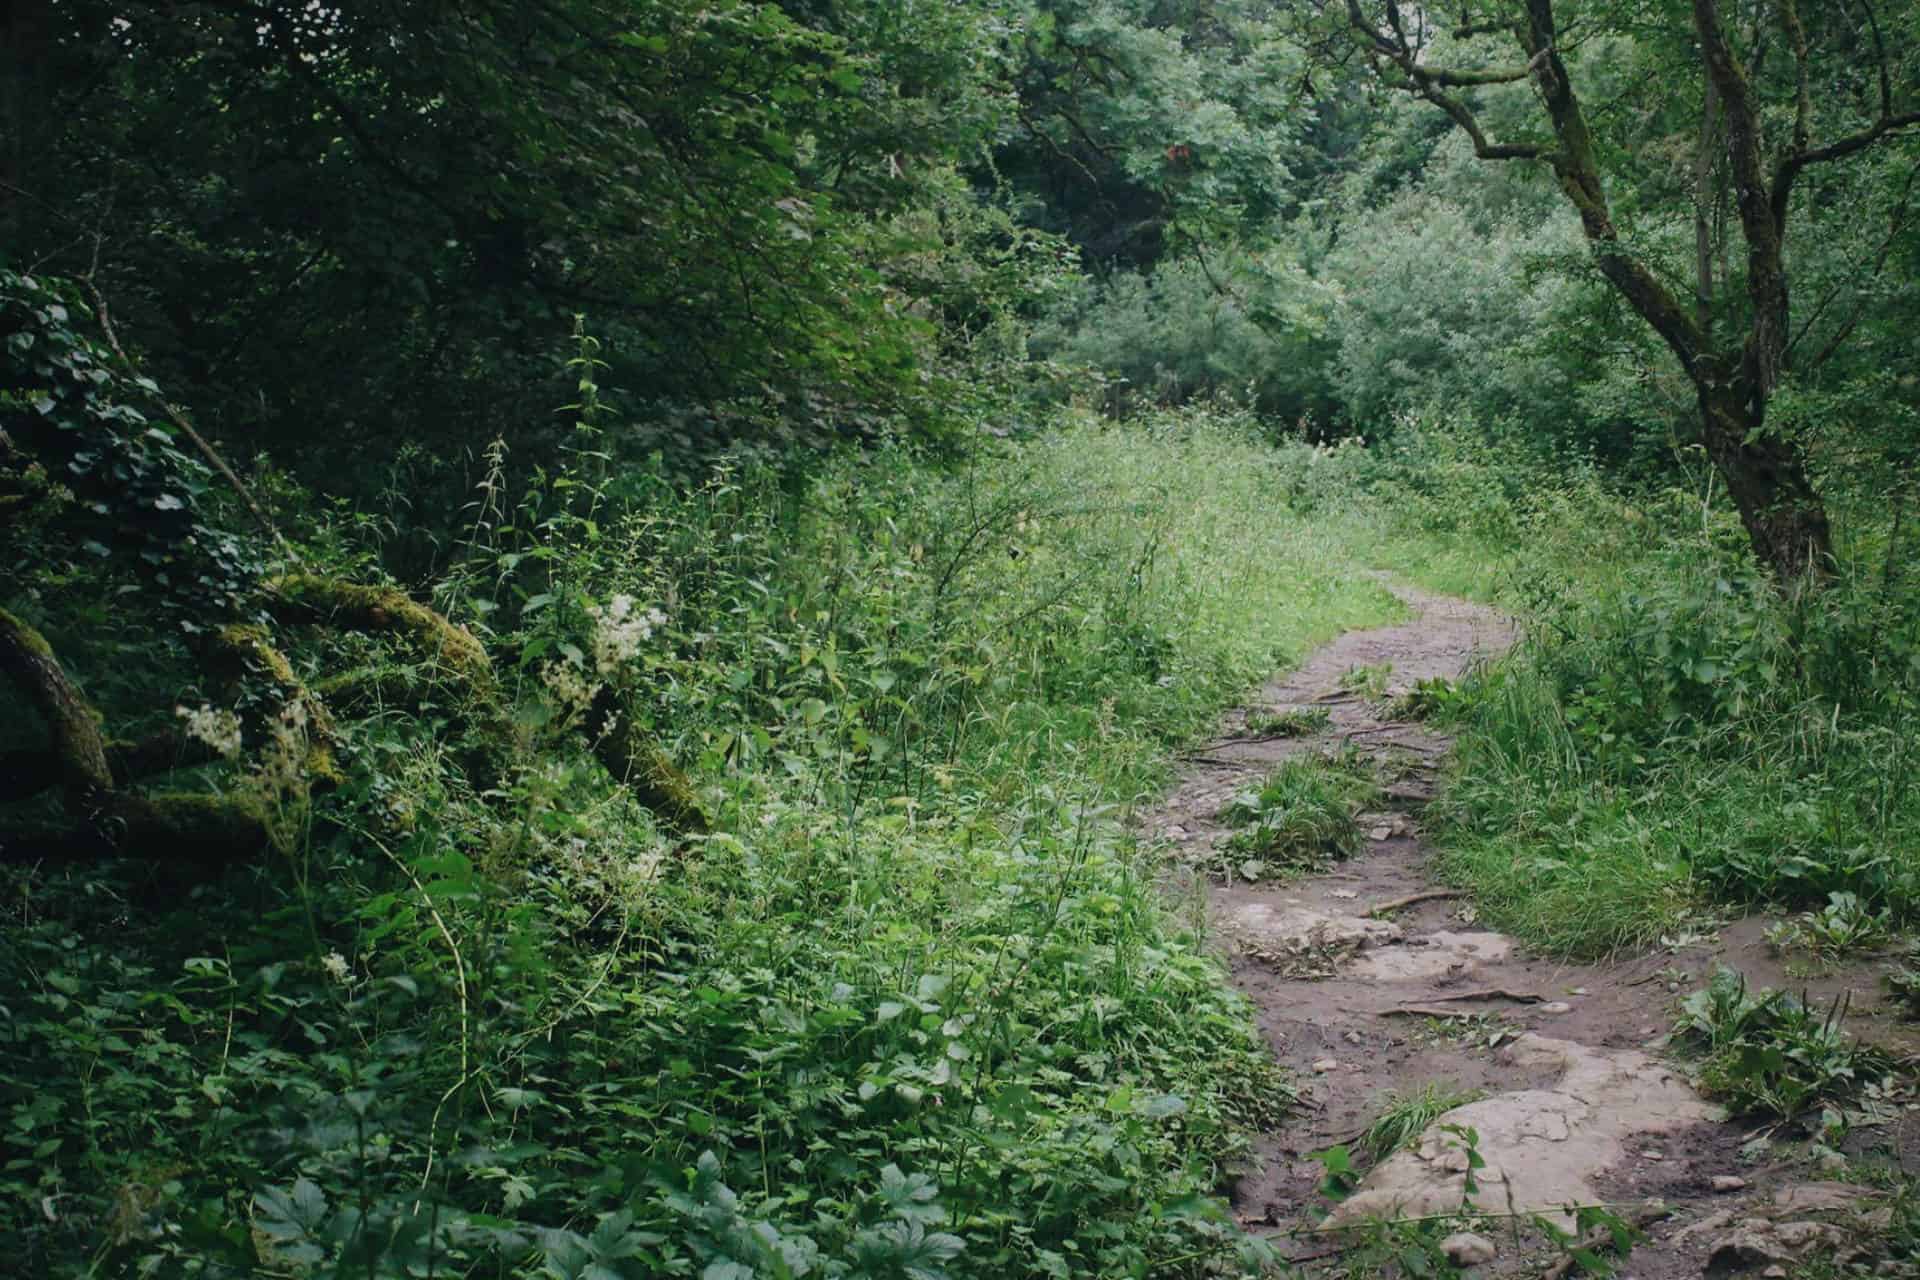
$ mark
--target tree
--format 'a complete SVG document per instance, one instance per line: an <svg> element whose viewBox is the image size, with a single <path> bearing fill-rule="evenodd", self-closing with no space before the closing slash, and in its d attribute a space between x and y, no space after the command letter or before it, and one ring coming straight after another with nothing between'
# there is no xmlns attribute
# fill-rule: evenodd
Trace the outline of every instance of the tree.
<svg viewBox="0 0 1920 1280"><path fill-rule="evenodd" d="M1830 342L1803 343L1790 314L1790 241L1807 226L1795 218L1795 195L1816 171L1867 152L1920 126L1914 83L1914 16L1883 16L1871 0L1825 5L1808 23L1795 0L1480 0L1428 8L1384 0L1308 0L1323 53L1359 52L1383 84L1431 104L1469 138L1479 159L1544 164L1575 211L1599 272L1674 355L1695 391L1704 446L1735 504L1756 555L1783 584L1825 576L1833 547L1828 516L1801 442L1769 422L1768 407L1803 348L1823 361L1849 334L1836 325ZM1589 109L1594 79L1587 66L1617 55L1623 44L1678 77L1677 84L1698 98L1695 161L1696 248L1691 299L1675 281L1680 272L1632 234L1610 195L1629 171L1632 111ZM1730 198L1745 263L1716 270L1712 209L1722 186ZM1506 84L1532 90L1531 122L1502 130L1489 125L1488 99ZM1862 245L1862 264L1874 270L1871 248Z"/></svg>

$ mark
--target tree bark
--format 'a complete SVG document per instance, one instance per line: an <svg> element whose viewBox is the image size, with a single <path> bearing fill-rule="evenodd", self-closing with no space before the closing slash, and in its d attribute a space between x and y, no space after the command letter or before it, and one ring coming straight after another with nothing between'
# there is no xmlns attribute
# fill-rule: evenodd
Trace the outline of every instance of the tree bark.
<svg viewBox="0 0 1920 1280"><path fill-rule="evenodd" d="M1831 533L1825 507L1812 485L1803 453L1792 441L1766 434L1751 401L1736 383L1728 386L1704 385L1699 392L1704 442L1709 458L1721 476L1757 557L1782 585L1816 584L1830 573Z"/></svg>

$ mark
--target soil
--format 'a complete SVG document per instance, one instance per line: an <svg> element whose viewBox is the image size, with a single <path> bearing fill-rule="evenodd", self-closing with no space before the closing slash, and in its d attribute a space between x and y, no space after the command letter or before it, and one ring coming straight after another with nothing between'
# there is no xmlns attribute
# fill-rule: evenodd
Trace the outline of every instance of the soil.
<svg viewBox="0 0 1920 1280"><path fill-rule="evenodd" d="M1651 1223L1618 1274L1638 1280L1765 1273L1774 1235L1857 1229L1872 1199L1848 1204L1849 1227L1812 1226L1781 1192L1835 1177L1836 1159L1819 1164L1803 1129L1733 1120L1699 1094L1667 1042L1678 1001L1723 963L1744 970L1753 986L1785 987L1823 1005L1841 999L1847 1030L1912 1061L1920 1035L1888 1005L1880 978L1891 962L1870 958L1827 967L1777 955L1764 941L1765 917L1704 924L1660 949L1586 965L1555 960L1476 924L1471 900L1438 880L1419 814L1438 786L1449 740L1429 726L1393 718L1390 703L1425 679L1455 679L1512 643L1512 626L1496 611L1389 583L1415 615L1409 623L1343 635L1225 719L1220 737L1192 755L1172 794L1141 818L1145 834L1166 850L1170 877L1204 898L1214 936L1274 1055L1295 1074L1302 1096L1276 1129L1256 1135L1254 1157L1230 1189L1242 1225L1273 1238L1287 1256L1333 1267L1328 1234L1301 1230L1355 1217L1350 1207L1329 1220L1314 1153L1345 1144L1362 1163L1358 1139L1389 1097L1437 1083L1486 1095L1460 1114L1480 1135L1480 1208L1556 1213L1571 1195L1626 1206ZM1330 869L1279 882L1242 880L1217 847L1229 831L1217 815L1230 798L1290 756L1350 749L1370 757L1387 787L1379 811L1361 814L1362 852ZM1461 1203L1458 1144L1437 1127L1419 1146L1370 1169L1356 1199L1372 1212L1403 1218ZM1853 1128L1842 1152L1912 1168L1920 1147L1920 1110L1896 1102ZM1508 1231L1484 1275L1540 1275L1553 1256ZM1329 715L1325 729L1308 737L1279 737L1247 731L1273 713L1318 708ZM1385 667L1385 687L1354 691L1355 669ZM1404 907L1374 918L1374 907L1428 894Z"/></svg>

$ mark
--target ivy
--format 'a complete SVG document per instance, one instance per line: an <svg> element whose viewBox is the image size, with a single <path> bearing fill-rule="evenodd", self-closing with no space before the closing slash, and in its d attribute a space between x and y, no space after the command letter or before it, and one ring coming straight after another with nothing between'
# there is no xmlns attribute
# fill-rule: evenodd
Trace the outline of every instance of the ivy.
<svg viewBox="0 0 1920 1280"><path fill-rule="evenodd" d="M221 527L213 499L215 479L207 464L180 448L173 433L135 406L160 394L151 378L117 369L113 355L82 331L94 314L68 282L0 270L0 488L57 507L44 532L113 574L132 573L193 630L237 611L261 571L260 550L253 540Z"/></svg>

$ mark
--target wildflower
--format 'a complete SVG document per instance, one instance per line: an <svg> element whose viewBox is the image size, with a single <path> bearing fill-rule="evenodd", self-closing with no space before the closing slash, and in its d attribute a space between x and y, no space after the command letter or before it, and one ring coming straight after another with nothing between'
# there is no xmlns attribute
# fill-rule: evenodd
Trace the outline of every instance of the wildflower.
<svg viewBox="0 0 1920 1280"><path fill-rule="evenodd" d="M584 674L569 662L546 662L538 669L541 681L561 709L563 719L570 719L583 713L590 707L602 686L589 681Z"/></svg>
<svg viewBox="0 0 1920 1280"><path fill-rule="evenodd" d="M593 641L595 669L602 675L610 675L636 657L645 641L668 620L658 608L639 609L633 596L618 593L604 606L590 606L587 611L596 624Z"/></svg>
<svg viewBox="0 0 1920 1280"><path fill-rule="evenodd" d="M175 707L175 715L186 722L185 733L191 739L201 742L226 759L236 757L241 750L241 726L238 716L230 710L204 705L195 709L182 705Z"/></svg>
<svg viewBox="0 0 1920 1280"><path fill-rule="evenodd" d="M322 960L322 966L334 981L344 984L349 981L349 964L346 958L336 951L328 953Z"/></svg>

